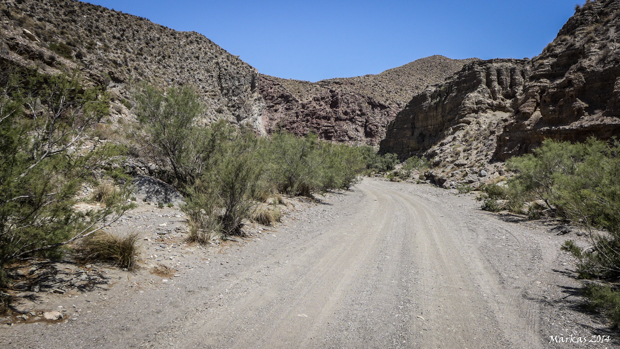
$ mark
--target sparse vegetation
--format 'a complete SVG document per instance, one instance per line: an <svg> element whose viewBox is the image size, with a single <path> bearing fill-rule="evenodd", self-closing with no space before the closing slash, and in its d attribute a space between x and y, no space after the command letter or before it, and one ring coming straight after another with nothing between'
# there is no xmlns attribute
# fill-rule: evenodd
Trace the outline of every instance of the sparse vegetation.
<svg viewBox="0 0 620 349"><path fill-rule="evenodd" d="M261 206L256 209L252 215L252 221L256 222L263 225L270 226L277 222L280 222L281 218L281 213L279 209L275 206L268 205L270 206Z"/></svg>
<svg viewBox="0 0 620 349"><path fill-rule="evenodd" d="M469 193L475 189L470 185L466 184L461 184L457 186L457 190L459 194L464 194Z"/></svg>
<svg viewBox="0 0 620 349"><path fill-rule="evenodd" d="M64 58L71 59L73 58L72 54L72 50L70 46L62 42L58 42L60 43L50 43L49 45L49 49L60 55L64 57Z"/></svg>
<svg viewBox="0 0 620 349"><path fill-rule="evenodd" d="M378 154L373 148L369 146L361 147L362 156L366 165L367 172L373 172L386 173L393 170L399 162L397 155L392 153L382 154Z"/></svg>
<svg viewBox="0 0 620 349"><path fill-rule="evenodd" d="M63 75L44 77L32 71L22 71L11 74L4 69L0 75L0 157L0 266L15 260L38 256L59 257L63 246L94 233L121 215L130 206L125 203L127 191L122 189L119 193L102 199L106 204L104 208L81 211L74 209L76 194L82 185L96 180L95 173L101 173L112 157L119 154L119 148L106 146L94 146L83 148L84 137L101 118L108 113L108 100L106 94L98 88L83 88L79 83L79 75L69 76Z"/></svg>
<svg viewBox="0 0 620 349"><path fill-rule="evenodd" d="M430 167L429 163L425 158L421 158L416 156L413 156L405 160L399 172L399 176L402 178L409 178L414 171L422 172Z"/></svg>
<svg viewBox="0 0 620 349"><path fill-rule="evenodd" d="M92 197L95 202L104 203L108 202L113 199L116 194L116 190L112 184L108 182L103 182L96 187L93 193Z"/></svg>
<svg viewBox="0 0 620 349"><path fill-rule="evenodd" d="M286 133L278 133L267 139L260 139L250 130L242 128L236 129L223 120L206 127L196 126L196 120L202 110L196 94L189 88L171 88L164 93L149 85L142 85L136 95L138 117L147 133L137 136L146 146L142 153L159 165L160 170L158 174L161 179L176 186L185 195L186 203L182 208L190 219L190 240L205 243L220 235L243 235L243 221L251 218L256 206L256 200L265 201L274 191L291 195L312 196L313 192L349 188L364 169L363 149L320 141L314 134L302 138Z"/></svg>
<svg viewBox="0 0 620 349"><path fill-rule="evenodd" d="M620 206L620 156L620 144L614 140L612 144L591 138L587 142L573 144L566 142L545 141L534 153L511 159L508 163L508 167L518 172L508 183L508 189L488 198L501 197L508 199L513 210L526 201L537 199L541 201L547 213L573 222L585 228L592 244L592 248L583 250L570 240L562 247L578 259L578 270L580 277L588 279L593 278L617 283L620 278ZM587 286L585 293L595 307L610 315L613 321L617 324L619 319L618 305L618 290L612 287ZM595 228L604 229L603 233L596 232Z"/></svg>
<svg viewBox="0 0 620 349"><path fill-rule="evenodd" d="M589 307L593 310L598 311L605 315L611 322L613 327L618 328L620 325L620 291L615 287L607 285L600 285L592 283L587 283L582 291L582 294L589 299Z"/></svg>

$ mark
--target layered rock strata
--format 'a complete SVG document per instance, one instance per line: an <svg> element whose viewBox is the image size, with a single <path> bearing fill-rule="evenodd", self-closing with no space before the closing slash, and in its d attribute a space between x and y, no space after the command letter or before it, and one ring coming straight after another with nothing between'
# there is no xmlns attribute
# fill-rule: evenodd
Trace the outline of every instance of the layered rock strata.
<svg viewBox="0 0 620 349"><path fill-rule="evenodd" d="M453 186L459 182L473 183L485 178L503 175L501 161L533 150L545 139L572 141L583 141L591 136L606 140L620 134L620 43L616 29L620 23L620 2L607 0L589 2L577 9L575 15L565 24L554 41L538 56L530 60L491 60L470 63L444 83L436 85L414 97L388 127L386 137L381 143L380 152L396 153L402 158L417 155L429 158L434 168L427 174L440 184Z"/></svg>

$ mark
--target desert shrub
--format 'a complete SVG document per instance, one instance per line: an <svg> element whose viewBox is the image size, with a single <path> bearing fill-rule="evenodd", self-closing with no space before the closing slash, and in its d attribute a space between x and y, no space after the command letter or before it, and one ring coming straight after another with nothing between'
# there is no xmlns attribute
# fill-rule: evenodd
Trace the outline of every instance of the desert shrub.
<svg viewBox="0 0 620 349"><path fill-rule="evenodd" d="M613 145L591 138L585 143L572 144L565 142L546 141L531 154L511 159L508 163L510 169L515 170L518 174L509 181L509 189L527 199L542 199L547 207L561 217L592 226L615 232L620 231L620 217L614 213L620 209L620 179L617 175L620 170L620 160L618 156L620 147L617 143Z"/></svg>
<svg viewBox="0 0 620 349"><path fill-rule="evenodd" d="M258 142L255 136L247 132L240 131L235 133L232 139L224 144L212 164L211 170L205 173L202 178L213 187L217 188L217 196L223 209L221 220L222 228L225 233L237 235L241 234L242 220L249 218L255 204L252 200L263 171L262 165L254 156Z"/></svg>
<svg viewBox="0 0 620 349"><path fill-rule="evenodd" d="M413 171L423 171L429 168L429 163L425 158L421 158L416 156L412 156L403 162L402 166L397 175L401 178L405 179L410 177Z"/></svg>
<svg viewBox="0 0 620 349"><path fill-rule="evenodd" d="M475 189L470 185L466 184L460 184L457 186L457 190L459 194L464 194L469 193Z"/></svg>
<svg viewBox="0 0 620 349"><path fill-rule="evenodd" d="M189 233L188 240L191 242L197 242L201 244L207 244L222 235L221 230L221 222L218 215L218 204L215 199L217 195L215 189L202 183L200 179L195 182L193 186L189 187L185 198L186 204L181 207L182 211L188 216L189 226Z"/></svg>
<svg viewBox="0 0 620 349"><path fill-rule="evenodd" d="M358 153L365 165L368 172L376 172L385 173L393 170L399 162L397 155L392 153L382 154L377 153L371 146L363 146L358 148Z"/></svg>
<svg viewBox="0 0 620 349"><path fill-rule="evenodd" d="M253 213L251 219L253 221L263 225L270 226L277 222L281 222L281 214L280 210L276 207L270 205L268 206L262 206L257 208Z"/></svg>
<svg viewBox="0 0 620 349"><path fill-rule="evenodd" d="M403 169L410 171L416 170L420 171L424 171L430 167L429 163L427 159L418 157L417 156L413 156L409 158L403 163Z"/></svg>
<svg viewBox="0 0 620 349"><path fill-rule="evenodd" d="M246 130L237 130L223 121L204 129L203 136L207 143L212 144L208 158L208 162L198 175L193 185L186 188L187 204L183 209L191 219L194 229L197 233L201 231L211 235L213 231L231 235L241 235L242 220L249 218L255 204L252 199L256 194L263 171L263 165L256 156L258 147L259 141L253 134Z"/></svg>
<svg viewBox="0 0 620 349"><path fill-rule="evenodd" d="M266 181L274 186L279 192L294 195L300 195L311 196L312 192L334 189L347 189L356 182L358 175L364 171L365 167L362 148L353 147L348 145L335 144L319 140L316 135L310 134L305 137L297 137L284 131L274 135L268 140L263 140L259 156L266 165Z"/></svg>
<svg viewBox="0 0 620 349"><path fill-rule="evenodd" d="M50 43L49 45L49 49L54 52L68 59L72 59L72 50L70 46L62 42L58 42L60 43Z"/></svg>
<svg viewBox="0 0 620 349"><path fill-rule="evenodd" d="M77 250L82 261L92 262L97 261L113 263L117 267L131 270L135 268L138 255L138 233L133 233L123 237L119 237L103 231L100 231L87 237L80 242Z"/></svg>
<svg viewBox="0 0 620 349"><path fill-rule="evenodd" d="M562 174L569 174L574 172L574 165L583 158L583 145L547 140L539 148L535 149L533 154L527 154L523 156L511 158L507 163L509 169L517 172L519 175L514 177L511 182L514 188L522 192L527 192L532 193L535 197L544 201L549 208L553 208L551 202L555 201L557 189L554 185L558 177Z"/></svg>
<svg viewBox="0 0 620 349"><path fill-rule="evenodd" d="M587 283L581 293L589 300L589 306L594 310L599 311L611 320L613 327L619 328L620 324L620 291L616 288L606 285L599 285L591 283Z"/></svg>
<svg viewBox="0 0 620 349"><path fill-rule="evenodd" d="M147 136L141 140L145 145L145 156L151 161L157 163L164 172L158 174L163 181L174 184L182 190L185 185L191 185L202 170L211 152L207 147L211 145L205 140L204 135L199 128L195 127L196 118L200 115L203 109L194 90L188 87L170 88L164 92L148 84L141 84L135 94L137 106L136 114L140 123L145 129ZM210 134L208 140L213 139Z"/></svg>
<svg viewBox="0 0 620 349"><path fill-rule="evenodd" d="M92 197L92 198L95 202L104 203L109 200L110 200L111 197L114 197L116 191L114 187L111 183L107 182L103 182L98 185L93 192Z"/></svg>
<svg viewBox="0 0 620 349"><path fill-rule="evenodd" d="M322 160L317 162L319 165L318 172L321 190L338 189L348 189L355 183L360 173L364 171L365 165L362 159L359 149L348 145L320 142L318 149L318 158Z"/></svg>
<svg viewBox="0 0 620 349"><path fill-rule="evenodd" d="M79 83L79 77L62 75L45 77L31 71L22 71L11 76L7 70L2 70L0 81L4 89L0 90L0 266L11 261L36 256L58 256L62 246L92 234L119 217L131 206L125 203L128 192L126 185L113 200L107 200L104 208L82 212L75 210L76 196L80 188L86 183L94 181L94 173L111 164L112 157L119 154L118 149L105 146L83 148L84 136L108 111L108 100L104 92L96 88L83 88Z"/></svg>
<svg viewBox="0 0 620 349"><path fill-rule="evenodd" d="M269 181L275 184L279 192L294 195L303 195L310 196L313 191L320 187L319 172L322 159L318 155L319 141L317 137L311 134L306 137L300 138L288 133L281 132L272 136L270 140L264 143L261 152L261 156L267 164L266 173Z"/></svg>
<svg viewBox="0 0 620 349"><path fill-rule="evenodd" d="M311 196L313 192L334 189L344 189L351 186L365 166L362 151L358 148L321 141L313 134L301 138L285 132L275 134L270 138L259 138L252 132L243 128L236 129L222 120L208 126L196 126L196 119L202 110L196 94L189 88L172 88L164 92L148 85L141 85L135 96L137 114L145 132L141 135L135 132L137 142L148 145L137 153L158 164L160 169L156 174L161 179L176 186L185 195L186 203L183 209L190 219L190 240L206 243L219 235L242 234L242 222L251 217L256 201L265 201L275 193Z"/></svg>
<svg viewBox="0 0 620 349"><path fill-rule="evenodd" d="M578 260L577 268L581 278L595 278L614 282L620 279L620 211L620 145L616 142L604 142L591 138L587 142L572 144L565 142L546 141L533 154L511 159L509 163L509 167L519 172L510 182L518 193L526 197L530 196L544 200L548 208L559 217L569 220L586 228L593 247L583 250L570 241L566 242L563 249L573 254ZM617 323L618 319L617 302L620 297L614 288L586 289L586 294L592 303L601 308ZM594 228L604 229L604 233L595 233Z"/></svg>
<svg viewBox="0 0 620 349"><path fill-rule="evenodd" d="M496 212L500 211L505 208L504 205L501 205L497 202L500 200L505 200L507 196L506 189L496 184L492 184L488 185L481 185L480 190L484 193L477 198L483 202L482 209L488 211L492 212Z"/></svg>

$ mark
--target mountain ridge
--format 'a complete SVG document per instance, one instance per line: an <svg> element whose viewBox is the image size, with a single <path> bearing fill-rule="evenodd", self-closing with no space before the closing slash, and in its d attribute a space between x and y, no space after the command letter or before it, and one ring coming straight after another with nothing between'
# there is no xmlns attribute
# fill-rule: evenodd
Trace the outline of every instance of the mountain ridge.
<svg viewBox="0 0 620 349"><path fill-rule="evenodd" d="M283 129L298 135L304 135L310 132L316 133L323 139L362 144L376 145L384 137L386 126L413 96L421 91L429 85L439 83L452 74L461 69L463 65L476 59L455 60L442 56L436 55L413 61L402 66L390 69L376 75L370 74L358 77L326 79L313 83L305 81L286 79L262 75L259 83L261 94L267 103L263 123L268 134Z"/></svg>
<svg viewBox="0 0 620 349"><path fill-rule="evenodd" d="M130 109L133 83L147 81L162 88L178 85L190 85L195 87L206 107L202 122L207 123L222 118L236 124L248 124L264 136L282 128L300 135L313 131L322 138L351 143L377 144L384 134L386 125L414 94L430 83L435 83L459 69L463 64L444 57L436 60L440 66L414 70L429 59L418 60L376 75L348 78L338 78L309 83L266 76L199 33L176 31L143 18L87 3L70 0L43 2L32 0L5 0L0 3L0 63L7 66L33 67L46 74L56 74L62 71L79 70L86 83L104 86L112 95L112 120L134 117ZM428 72L440 77L429 79ZM329 108L340 104L338 110ZM312 112L303 112L304 106ZM330 90L336 91L333 98Z"/></svg>

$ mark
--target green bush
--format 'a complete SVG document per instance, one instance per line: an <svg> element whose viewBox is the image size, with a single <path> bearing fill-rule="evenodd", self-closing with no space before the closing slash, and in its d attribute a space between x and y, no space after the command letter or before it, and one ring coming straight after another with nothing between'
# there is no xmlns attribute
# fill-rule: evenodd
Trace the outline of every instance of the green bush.
<svg viewBox="0 0 620 349"><path fill-rule="evenodd" d="M588 298L590 307L594 310L600 311L611 320L612 326L618 328L620 325L620 292L617 288L613 288L609 286L598 285L591 283L587 283L583 290L583 295Z"/></svg>
<svg viewBox="0 0 620 349"><path fill-rule="evenodd" d="M300 138L288 133L279 133L272 136L270 140L264 143L262 151L262 157L268 163L267 172L268 180L276 185L278 191L289 194L310 196L313 190L319 188L321 183L319 178L322 159L318 155L319 141L316 136L311 134L304 138Z"/></svg>
<svg viewBox="0 0 620 349"><path fill-rule="evenodd" d="M246 130L236 130L222 120L208 128L204 129L203 136L207 142L213 144L208 157L209 161L198 175L192 186L187 187L187 204L182 208L191 219L196 240L205 240L198 233L209 236L219 233L227 235L242 235L242 220L250 218L255 204L252 199L256 194L263 171L263 165L256 156L258 151L259 141L253 134Z"/></svg>
<svg viewBox="0 0 620 349"><path fill-rule="evenodd" d="M212 151L213 144L206 141L204 135L195 125L197 117L202 113L203 109L194 90L188 87L170 88L165 93L148 84L141 84L135 95L137 106L136 114L147 135L140 143L145 143L145 156L151 161L157 163L164 172L158 175L165 181L176 185L179 189L184 190L184 186L192 184L205 166ZM215 141L211 135L206 138Z"/></svg>
<svg viewBox="0 0 620 349"><path fill-rule="evenodd" d="M569 220L582 226L587 230L593 244L591 248L584 250L571 241L566 242L562 249L574 255L578 260L577 268L580 278L593 278L615 282L620 278L620 190L620 145L614 141L610 143L590 138L587 142L573 144L565 142L546 141L532 154L511 159L508 163L509 167L518 173L508 184L516 197L543 200L549 211L561 218ZM587 285L584 293L593 305L609 316L616 325L620 320L620 294L615 288ZM606 230L603 234L594 232L594 228Z"/></svg>
<svg viewBox="0 0 620 349"><path fill-rule="evenodd" d="M64 57L64 58L71 59L73 58L72 54L72 50L70 46L62 42L58 42L60 43L50 43L49 45L49 49L58 54Z"/></svg>
<svg viewBox="0 0 620 349"><path fill-rule="evenodd" d="M141 154L159 165L159 178L176 186L185 195L186 203L183 209L190 219L190 239L205 244L218 236L242 234L242 222L251 217L256 206L254 201L263 201L275 191L292 195L302 195L311 196L313 192L349 188L365 168L364 149L322 141L312 134L305 137L297 137L288 133L277 133L268 138L258 138L252 131L241 128L236 129L223 120L205 127L196 126L197 117L203 110L195 93L190 88L172 88L164 92L148 85L142 85L136 93L137 114L145 133L136 137L139 143L146 144Z"/></svg>
<svg viewBox="0 0 620 349"><path fill-rule="evenodd" d="M457 186L457 190L459 194L464 194L472 192L474 189L471 185L465 184L461 184Z"/></svg>
<svg viewBox="0 0 620 349"><path fill-rule="evenodd" d="M480 189L483 193L478 199L483 201L482 209L488 211L493 212L497 212L506 208L498 204L498 200L503 200L507 199L508 194L506 189L496 184L491 184L489 185L481 185Z"/></svg>
<svg viewBox="0 0 620 349"><path fill-rule="evenodd" d="M93 233L121 215L129 206L125 204L127 191L126 187L117 194L105 198L106 207L81 213L75 210L76 195L83 184L96 182L93 173L110 164L112 156L118 155L118 149L110 147L82 147L85 134L91 130L108 111L108 100L106 94L95 88L86 89L79 85L79 77L62 75L45 77L31 71L22 72L18 75L11 75L4 69L0 75L0 84L5 87L0 93L0 265L19 259L40 255L57 257L62 246Z"/></svg>
<svg viewBox="0 0 620 349"><path fill-rule="evenodd" d="M524 197L543 200L549 208L559 216L585 225L604 229L614 234L620 234L620 218L617 214L620 210L620 177L616 174L620 173L620 147L617 143L613 145L591 138L585 143L572 144L565 142L546 141L531 154L509 160L508 167L519 174L509 181L510 189Z"/></svg>
<svg viewBox="0 0 620 349"><path fill-rule="evenodd" d="M430 167L430 165L427 159L418 157L417 156L413 156L404 161L403 168L404 170L411 171L416 170L420 171L424 171Z"/></svg>
<svg viewBox="0 0 620 349"><path fill-rule="evenodd" d="M382 173L386 173L393 170L399 162L397 155L392 153L388 153L383 155L377 153L372 147L368 146L364 146L359 148L359 152L363 162L364 162L367 170Z"/></svg>

